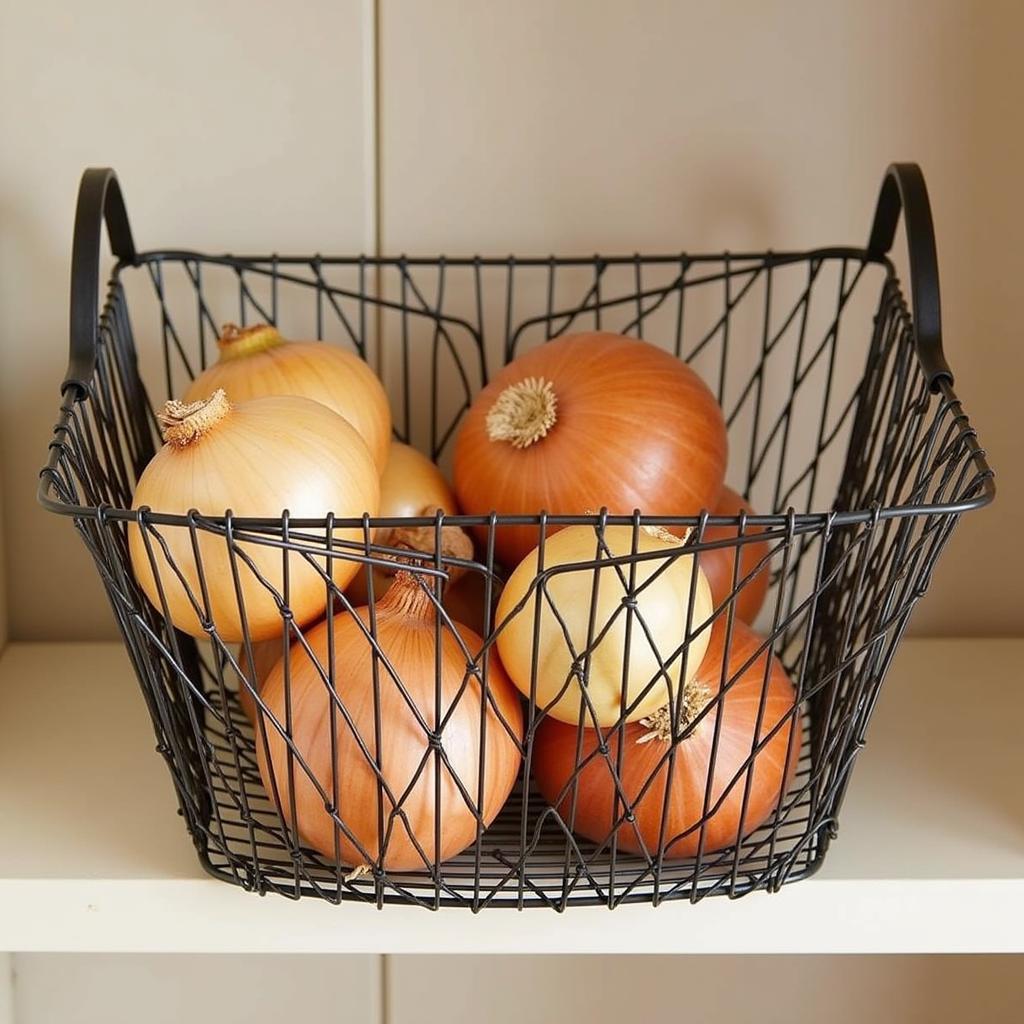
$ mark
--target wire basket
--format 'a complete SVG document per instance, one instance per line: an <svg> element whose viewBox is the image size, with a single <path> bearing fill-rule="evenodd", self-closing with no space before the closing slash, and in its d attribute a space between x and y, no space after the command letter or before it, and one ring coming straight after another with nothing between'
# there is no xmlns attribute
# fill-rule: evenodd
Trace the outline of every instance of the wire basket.
<svg viewBox="0 0 1024 1024"><path fill-rule="evenodd" d="M958 516L993 500L993 477L958 399L942 353L936 256L927 193L918 167L906 163L887 170L868 246L788 252L528 258L218 256L189 251L136 252L116 176L107 168L86 171L79 196L73 249L70 368L39 494L45 508L71 518L96 563L141 686L188 830L207 872L250 890L326 899L479 908L647 903L776 889L817 870L837 833L839 809L886 669ZM476 581L482 648L465 651L465 677L456 697L494 714L495 601L508 574L492 554L500 531L527 526L543 541L551 526L579 525L594 530L595 558L570 568L584 573L611 572L622 590L621 614L637 632L646 627L637 600L638 538L643 527L692 528L684 551L698 560L726 547L732 569L731 592L708 623L680 622L676 657L685 660L701 629L723 629L728 650L737 629L736 604L757 573L770 574L769 598L757 621L763 678L758 716L763 719L772 669L783 667L796 689L791 706L738 760L724 796L708 784L697 799L685 857L664 829L655 844L629 841L642 798L622 785L624 720L595 733L582 716L575 729L576 763L558 800L543 799L531 769L547 708L524 700L522 731L497 714L521 761L518 781L497 817L483 814L478 783L486 772L487 744L460 779L445 748L446 705L422 719L420 774L456 793L475 823L468 848L438 864L442 813L417 834L422 866L390 868L386 842L361 847L335 777L323 779L292 743L286 771L317 784L337 839L360 846L360 857L328 856L305 845L276 781L267 793L258 766L257 746L271 734L290 740L291 719L274 717L259 698L251 637L228 643L211 623L201 563L193 599L207 632L199 642L175 629L167 613L145 599L127 555L130 523L156 548L171 530L215 538L243 574L256 547L321 565L326 557L385 567L396 552L375 539L396 520L243 519L230 514L180 516L131 507L135 483L160 442L153 404L179 394L210 357L221 322L277 323L285 334L341 344L378 367L392 399L396 434L447 466L462 415L495 368L552 337L595 328L641 337L693 365L715 392L728 422L731 483L764 515L647 517L581 509L575 516L433 516L401 523L434 529L435 547L409 566L433 602L436 637L453 628L442 599L444 581L456 565ZM380 768L390 734L377 706L373 735L357 737L376 782L377 837L413 831L405 806L417 777L400 793ZM744 820L757 758L780 733L793 768L780 787L768 820L751 832ZM576 793L583 773L596 767L610 778L614 793L603 840L578 834ZM902 212L909 246L913 320L888 255ZM273 593L280 612L285 670L308 635L291 617L286 591ZM441 548L442 528L454 522L481 538L471 559L456 559ZM346 669L331 660L320 668L339 729L357 732L335 684ZM714 816L729 798L741 807L731 842L712 842ZM384 687L403 685L388 668L371 617L365 640ZM101 310L98 303L103 222L117 260ZM355 612L323 571L326 613L339 620ZM573 658L575 678L584 692L597 624ZM631 553L613 559L605 541L612 526L629 530ZM700 721L669 730L664 766L685 743ZM550 602L551 573L539 568L529 595ZM765 552L754 569L742 568L745 545L758 542ZM735 680L724 675L705 715L717 711ZM240 692L256 702L256 728L241 714ZM358 541L331 541L343 529L358 531ZM724 757L715 734L709 758Z"/></svg>

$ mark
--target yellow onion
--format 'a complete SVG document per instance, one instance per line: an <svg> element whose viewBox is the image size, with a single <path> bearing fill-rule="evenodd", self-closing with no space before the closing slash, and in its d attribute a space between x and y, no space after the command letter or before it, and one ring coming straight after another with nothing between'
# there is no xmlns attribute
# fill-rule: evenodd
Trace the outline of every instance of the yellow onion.
<svg viewBox="0 0 1024 1024"><path fill-rule="evenodd" d="M380 380L361 358L334 345L312 341L288 341L272 326L260 324L244 328L226 324L218 341L220 359L199 375L185 392L183 399L188 404L223 388L235 402L270 396L292 395L319 401L345 418L363 438L380 472L387 461L391 431L391 420L388 400Z"/></svg>
<svg viewBox="0 0 1024 1024"><path fill-rule="evenodd" d="M540 600L535 705L564 723L605 726L643 718L667 703L680 686L694 566L693 556L681 553L683 541L658 528L641 528L636 535L636 552L641 555L664 555L635 562L635 587L629 588L631 567L567 568L548 576ZM538 574L538 548L516 567L502 592L496 615L498 627L497 646L504 665L514 683L528 697L534 684L533 648L537 609L537 591L529 591ZM544 570L631 555L635 533L630 525L605 527L603 548L599 548L597 530L586 525L564 528L547 539L544 549ZM703 625L714 610L710 589L702 571L696 570L690 632ZM709 629L704 628L686 646L686 681L697 671L709 641ZM627 604L633 600L636 610L627 639ZM586 673L586 701L580 683Z"/></svg>
<svg viewBox="0 0 1024 1024"><path fill-rule="evenodd" d="M521 762L522 710L519 696L492 652L486 677L486 708L480 681L469 665L482 649L482 638L458 624L457 635L442 625L440 646L435 632L437 612L429 594L413 573L401 572L372 615L369 608L339 615L307 632L305 640L316 662L298 642L290 649L287 684L283 658L263 685L262 698L274 719L289 729L291 747L266 715L257 744L259 766L266 790L303 840L326 857L360 869L372 862L388 871L423 870L458 854L475 841L478 829L492 822L514 786ZM375 665L367 632L372 629L384 657Z"/></svg>
<svg viewBox="0 0 1024 1024"><path fill-rule="evenodd" d="M428 458L410 445L392 440L384 471L381 478L380 517L412 517L421 515L424 508L439 509L447 514L454 514L458 511L454 496L439 468Z"/></svg>
<svg viewBox="0 0 1024 1024"><path fill-rule="evenodd" d="M229 509L236 517L279 518L286 509L293 519L322 519L332 512L341 519L377 514L380 484L371 455L357 432L341 416L319 403L302 397L269 397L231 405L221 389L208 399L190 404L168 401L162 416L165 443L141 474L132 503L135 509L147 507L158 513L183 515L194 509L204 516L223 516ZM236 545L255 566L255 573L242 556L235 557L240 595L236 591L228 544L221 534L197 529L195 536L209 603L209 616L222 641L235 642L244 639L242 607L251 640L260 641L281 634L284 623L275 597L259 576L284 599L284 563L288 564L288 606L296 623L307 624L322 615L329 590L320 572L326 572L327 559L314 553L313 564L296 551L285 556L278 546L244 541ZM153 605L163 612L157 577L166 599L168 614L176 627L197 637L206 633L188 592L203 611L204 600L190 529L176 526L152 526L149 549L138 525L129 523L130 554L135 577ZM339 587L346 585L359 567L357 562L335 556L331 561L332 578ZM332 543L363 540L361 528L332 530ZM317 551L326 549L324 530L310 530L301 542ZM186 590L155 536L162 537Z"/></svg>
<svg viewBox="0 0 1024 1024"><path fill-rule="evenodd" d="M425 456L407 444L392 440L388 460L381 481L381 500L379 516L385 518L432 516L439 510L447 514L457 514L457 506L451 490L438 467ZM397 527L378 531L375 540L378 545L433 554L435 550L435 531L433 527ZM457 526L447 525L442 528L442 554L469 560L473 555L472 543L466 532ZM369 595L365 568L355 576L345 593L354 605L368 604ZM374 596L377 600L386 593L396 570L392 568L378 567L373 571ZM449 569L453 582L462 572L455 567Z"/></svg>

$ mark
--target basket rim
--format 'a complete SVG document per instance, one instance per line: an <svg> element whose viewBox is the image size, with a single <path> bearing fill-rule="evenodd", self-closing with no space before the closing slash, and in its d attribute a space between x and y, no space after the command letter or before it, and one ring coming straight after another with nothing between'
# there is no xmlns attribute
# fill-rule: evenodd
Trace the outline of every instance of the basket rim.
<svg viewBox="0 0 1024 1024"><path fill-rule="evenodd" d="M134 259L117 261L112 272L113 279L123 270L166 260L193 260L216 263L241 263L320 264L369 267L384 266L507 267L630 266L636 264L722 263L756 261L774 266L817 259L851 259L883 267L895 277L895 267L888 255L879 255L861 246L837 245L806 249L726 250L694 252L680 250L675 252L616 254L612 253L527 255L505 254L410 255L404 252L378 255L364 253L328 254L318 252L311 254L269 252L247 253L217 252L184 248L161 248L144 250L135 254Z"/></svg>
<svg viewBox="0 0 1024 1024"><path fill-rule="evenodd" d="M953 502L884 506L875 504L866 508L797 513L791 506L785 513L726 516L712 516L705 510L697 515L606 514L550 515L541 510L534 514L445 515L442 522L462 527L513 526L626 525L684 528L725 527L741 533L728 542L731 547L743 542L744 531L807 531L868 524L880 520L925 516L957 516L991 505L996 493L995 476L950 380L940 378L934 390L940 394L977 471L968 488L975 495ZM230 266L246 264L327 265L382 267L426 266L483 267L609 266L643 264L689 264L757 261L773 267L811 260L852 259L884 267L887 283L899 289L899 279L891 258L857 246L834 246L800 250L687 253L662 254L541 256L467 256L349 255L213 254L191 249L155 249L136 253L133 260L117 260L111 272L102 316L108 315L112 293L124 270L166 260L195 261ZM181 514L155 512L148 508L128 509L107 505L82 505L62 500L58 493L56 468L74 408L88 397L80 386L65 383L58 419L52 431L47 462L40 471L36 500L48 512L72 518L225 531L229 529L269 532L297 529L366 529L432 526L438 517L349 517L291 518L285 509L279 517L237 517L229 510L217 515L200 514L197 509Z"/></svg>

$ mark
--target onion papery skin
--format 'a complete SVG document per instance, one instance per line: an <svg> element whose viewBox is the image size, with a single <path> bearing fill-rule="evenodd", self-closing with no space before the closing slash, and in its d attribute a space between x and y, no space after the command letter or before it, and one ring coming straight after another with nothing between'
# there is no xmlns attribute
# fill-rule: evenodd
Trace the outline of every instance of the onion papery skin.
<svg viewBox="0 0 1024 1024"><path fill-rule="evenodd" d="M590 333L562 337L529 351L502 369L475 399L458 434L455 448L453 480L458 503L465 514L579 514L604 507L614 514L693 515L715 506L724 480L728 446L723 414L708 387L684 362L646 342L608 333ZM543 436L522 448L504 440L492 440L488 419L506 389L530 379L548 381L555 396L554 422ZM539 542L539 527L500 526L495 532L495 551L506 567L516 566Z"/></svg>
<svg viewBox="0 0 1024 1024"><path fill-rule="evenodd" d="M166 442L140 475L132 507L185 516L193 508L206 517L220 517L230 510L235 517L279 519L285 509L292 519L354 518L376 515L379 503L379 479L370 453L352 425L321 403L299 397L269 397L236 404L200 437L182 446ZM199 572L188 527L154 526L149 539L158 576L167 600L169 617L177 628L198 638L208 635L185 589L165 555L156 535L162 537L200 610L204 607ZM221 534L199 529L195 535L210 602L209 618L223 642L241 642L245 637L228 544ZM305 625L322 615L327 604L326 558L311 556L315 566L294 550L288 554L288 606L295 623ZM276 599L240 555L235 558L249 638L255 642L279 636L285 626ZM284 556L279 546L243 541L235 543L279 596L284 596ZM130 522L128 531L131 561L137 581L156 610L163 612L157 583L140 527ZM355 561L333 556L331 566L334 583L343 588L360 567ZM363 542L363 530L335 528L330 535L335 550L342 541ZM311 548L326 550L326 530L301 530Z"/></svg>
<svg viewBox="0 0 1024 1024"><path fill-rule="evenodd" d="M739 590L735 598L735 614L747 624L752 624L763 606L770 584L770 565L767 561L758 571L758 565L769 555L770 547L768 541L750 541L739 545L740 556L736 584L740 585L746 577L756 572ZM727 600L733 589L733 575L737 548L733 546L700 551L699 563L709 581L716 609ZM737 517L744 511L749 517L756 514L751 505L732 489L725 487L712 515ZM737 539L739 529L725 527L707 527L702 538L703 543ZM744 537L763 532L762 528L746 526Z"/></svg>
<svg viewBox="0 0 1024 1024"><path fill-rule="evenodd" d="M335 704L336 757L331 756L331 698L319 671L301 646L293 644L290 657L291 736L295 748L329 798L337 801L338 816L359 843L346 836L326 809L324 798L296 758L293 763L295 817L293 821L286 741L270 723L266 727L270 758L257 737L260 770L268 793L279 796L281 810L305 842L329 859L357 867L370 862L388 871L421 871L456 855L476 841L477 821L450 772L431 750L429 738L383 663L379 671L380 751L376 739L371 645L351 614L341 614L307 633L307 642L326 673L329 665L328 638L333 628L336 672L333 685L371 759L380 757L382 775L395 801L412 786L402 805L407 821L395 813L385 852L381 853L377 773L357 742L353 731ZM376 636L382 649L429 729L435 729L435 608L410 575L403 572L376 610ZM463 689L467 658L451 630L441 628L441 746L476 807L481 761L482 690L472 677ZM483 822L491 823L510 793L521 766L522 708L519 696L493 654L489 658L484 790L480 811ZM286 721L285 669L281 662L264 685L262 699L282 724ZM472 657L479 653L483 640L461 624L457 630ZM387 836L394 800L383 792L383 834ZM435 848L435 813L441 818L441 848ZM440 806L435 802L435 773L440 775ZM369 630L368 608L355 612Z"/></svg>
<svg viewBox="0 0 1024 1024"><path fill-rule="evenodd" d="M763 740L783 723L749 764L764 685L766 653L742 670L764 640L738 620L734 620L726 682L740 673L718 706L714 704L689 735L678 742L671 770L671 790L667 815L663 814L671 744L658 738L637 742L651 733L645 724L635 722L622 729L622 760L619 766L620 731L611 729L603 734L608 746L607 760L597 750L602 738L597 730L584 729L577 761L578 729L548 718L536 730L532 759L533 775L542 794L576 833L600 845L609 841L616 820L619 850L656 857L664 818L664 855L674 859L697 855L717 717L722 718L707 820L703 827L703 852L710 853L732 847L767 821L793 779L802 743L798 720L794 730L795 689L781 666L773 657L759 736ZM726 621L716 620L710 647L695 681L713 694L720 692ZM622 797L632 805L635 823L623 820L626 809ZM615 772L621 781L620 799L616 808ZM748 779L750 783L746 813L740 821ZM584 764L573 784L577 764Z"/></svg>
<svg viewBox="0 0 1024 1024"><path fill-rule="evenodd" d="M451 619L468 627L477 634L482 634L484 629L485 581L481 572L468 571L458 575L453 575L442 585L442 604ZM369 604L365 571L361 570L345 591L345 596L354 607ZM395 570L377 568L373 569L374 589L374 600L379 601L389 590L395 578L395 573L402 567L396 564ZM493 592L497 596L500 584L494 583Z"/></svg>
<svg viewBox="0 0 1024 1024"><path fill-rule="evenodd" d="M425 508L439 509L449 516L458 512L455 496L440 470L432 461L416 449L404 443L392 440L390 444L386 465L381 478L381 494L380 517L419 517Z"/></svg>
<svg viewBox="0 0 1024 1024"><path fill-rule="evenodd" d="M226 325L219 341L220 359L196 377L183 396L185 402L196 401L221 388L236 402L271 396L298 396L321 402L346 419L363 438L380 473L386 467L391 437L391 417L388 399L380 380L362 358L331 344L315 341L287 341L270 325L260 324L245 328Z"/></svg>
<svg viewBox="0 0 1024 1024"><path fill-rule="evenodd" d="M239 648L237 657L240 673L259 693L271 672L283 655L282 639L275 639L252 644L253 661L251 668L246 652L245 644ZM255 724L257 716L257 706L254 698L244 680L240 680L238 689L239 703L248 721Z"/></svg>
<svg viewBox="0 0 1024 1024"><path fill-rule="evenodd" d="M392 441L386 467L381 479L380 518L417 518L435 515L439 509L447 515L457 514L458 508L452 491L439 468L418 450L402 442ZM375 543L385 547L405 546L433 554L435 547L434 536L425 531L398 529L377 532ZM356 605L368 604L369 594L365 568L361 568L346 590L347 597ZM374 567L374 600L379 600L389 589L395 570ZM444 527L450 533L455 530L464 535L464 531L455 527ZM468 556L466 551L462 551L462 557Z"/></svg>
<svg viewBox="0 0 1024 1024"><path fill-rule="evenodd" d="M530 694L533 683L533 649L537 607L536 590L528 593L538 574L539 548L524 559L510 576L500 597L496 614L498 650L511 680L546 713L573 726L582 719L587 726L615 724L625 714L627 722L640 719L666 703L679 686L683 670L683 655L673 657L685 641L694 561L677 538L658 530L655 535L642 528L636 531L636 554L665 554L635 563L636 612L629 630L629 664L625 704L622 698L628 619L623 602L629 595L630 566L603 566L597 570L598 586L594 595L595 569L570 569L547 576L546 597L541 599L535 694ZM570 526L547 538L543 554L543 570L632 555L635 531L629 526L606 526L599 554L597 529L589 526ZM697 571L685 669L687 679L697 671L709 642L710 628L699 629L713 611L710 589L701 571ZM590 706L584 701L579 675L571 675L587 650L592 604L596 606L586 688Z"/></svg>

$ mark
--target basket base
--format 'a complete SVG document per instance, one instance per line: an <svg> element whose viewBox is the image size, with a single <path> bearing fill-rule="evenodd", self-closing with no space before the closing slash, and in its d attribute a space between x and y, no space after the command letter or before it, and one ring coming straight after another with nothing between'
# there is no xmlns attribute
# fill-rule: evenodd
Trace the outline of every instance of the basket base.
<svg viewBox="0 0 1024 1024"><path fill-rule="evenodd" d="M813 809L807 795L808 755L804 755L778 820L774 817L737 847L694 858L656 861L598 846L567 833L536 791L526 797L520 782L495 821L482 836L479 853L473 848L442 864L435 872L399 873L376 877L372 874L346 880L349 870L304 847L287 860L282 855L291 841L263 787L256 764L253 730L232 693L224 709L217 693L211 693L207 733L216 760L215 777L232 778L238 771L223 722L230 721L236 736L248 812L242 810L240 797L219 785L217 808L198 844L201 864L210 875L262 894L270 892L292 898L311 896L334 902L356 901L374 904L414 904L430 909L459 906L476 911L489 907L564 909L571 906L697 901L711 895L741 896L758 889L771 891L811 875L820 867L829 842L826 824L810 830ZM810 717L804 716L804 751L809 751Z"/></svg>

